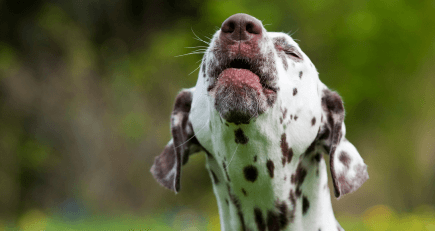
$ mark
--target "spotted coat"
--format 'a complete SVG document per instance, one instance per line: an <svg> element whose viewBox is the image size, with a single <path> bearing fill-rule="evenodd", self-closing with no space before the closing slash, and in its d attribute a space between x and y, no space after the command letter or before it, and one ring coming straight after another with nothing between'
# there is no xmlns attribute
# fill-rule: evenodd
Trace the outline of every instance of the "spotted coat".
<svg viewBox="0 0 435 231"><path fill-rule="evenodd" d="M177 97L173 112L171 125L173 138L168 144L161 155L157 157L151 171L158 182L175 192L179 191L181 165L186 163L190 155L202 150L207 156L206 166L210 174L219 209L222 230L264 231L285 230L343 230L335 219L331 204L326 165L323 154L328 155L335 196L338 198L357 189L368 179L367 168L354 146L345 139L344 109L341 97L329 89L319 80L317 70L295 41L287 34L266 31L260 21L248 15L236 14L227 19L213 37L203 59L196 87L181 91Z"/></svg>

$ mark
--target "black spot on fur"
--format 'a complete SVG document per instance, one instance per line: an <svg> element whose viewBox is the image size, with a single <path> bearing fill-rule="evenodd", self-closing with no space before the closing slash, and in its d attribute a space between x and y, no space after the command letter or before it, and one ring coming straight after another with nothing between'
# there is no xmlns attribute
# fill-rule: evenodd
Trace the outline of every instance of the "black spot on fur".
<svg viewBox="0 0 435 231"><path fill-rule="evenodd" d="M293 222L295 216L296 206L296 198L294 193L292 189L291 191L290 189L289 198L292 208L293 209L289 210L289 216L290 222Z"/></svg>
<svg viewBox="0 0 435 231"><path fill-rule="evenodd" d="M267 226L269 231L279 231L279 220L278 215L271 211L268 211L267 216Z"/></svg>
<svg viewBox="0 0 435 231"><path fill-rule="evenodd" d="M297 92L297 88L294 88L293 91L293 96L295 96L296 95L298 91Z"/></svg>
<svg viewBox="0 0 435 231"><path fill-rule="evenodd" d="M243 187L241 190L245 197L246 195L247 197L247 193L245 189Z"/></svg>
<svg viewBox="0 0 435 231"><path fill-rule="evenodd" d="M219 184L219 180L217 176L216 175L213 170L210 170L212 175L213 183L215 184Z"/></svg>
<svg viewBox="0 0 435 231"><path fill-rule="evenodd" d="M225 162L222 162L223 167L226 177L229 182L231 182L231 180L228 174L227 168Z"/></svg>
<svg viewBox="0 0 435 231"><path fill-rule="evenodd" d="M303 200L302 203L303 201L302 207L302 211L304 216L306 214L309 208L310 204L306 196L303 196Z"/></svg>
<svg viewBox="0 0 435 231"><path fill-rule="evenodd" d="M247 230L246 229L246 227L243 215L241 208L241 204L239 199L238 198L238 197L233 194L232 195L231 189L229 184L227 184L227 187L228 193L230 197L231 202L234 204L237 210L237 212L242 228L243 231Z"/></svg>
<svg viewBox="0 0 435 231"><path fill-rule="evenodd" d="M254 212L255 220L257 227L259 231L264 231L266 230L266 226L265 222L263 218L262 211L258 208L254 208Z"/></svg>
<svg viewBox="0 0 435 231"><path fill-rule="evenodd" d="M235 131L235 142L239 144L244 144L248 143L249 139L244 133L242 129L240 128L236 130Z"/></svg>
<svg viewBox="0 0 435 231"><path fill-rule="evenodd" d="M295 122L298 118L298 116L295 115L294 118Z"/></svg>
<svg viewBox="0 0 435 231"><path fill-rule="evenodd" d="M243 171L244 173L245 179L254 183L258 176L258 171L256 167L252 165L247 165L249 166L244 167Z"/></svg>
<svg viewBox="0 0 435 231"><path fill-rule="evenodd" d="M302 163L299 163L297 167L295 175L292 175L291 182L296 184L296 195L298 198L301 194L301 190L300 188L307 174L307 170L303 167L302 168Z"/></svg>
<svg viewBox="0 0 435 231"><path fill-rule="evenodd" d="M307 149L305 152L305 154L308 154L314 151L316 146L316 141L315 139Z"/></svg>
<svg viewBox="0 0 435 231"><path fill-rule="evenodd" d="M303 72L301 70L299 73L299 77L302 78Z"/></svg>
<svg viewBox="0 0 435 231"><path fill-rule="evenodd" d="M318 154L314 155L313 160L317 162L320 162L322 157L320 153L316 153Z"/></svg>
<svg viewBox="0 0 435 231"><path fill-rule="evenodd" d="M288 222L289 221L287 216L288 208L286 203L284 202L280 202L282 203L278 203L277 206L279 213L279 221L280 227L281 229L287 226Z"/></svg>
<svg viewBox="0 0 435 231"><path fill-rule="evenodd" d="M288 210L287 204L284 202L277 202L276 205L278 212L268 211L267 216L267 226L269 231L278 231L284 229L287 225L289 221Z"/></svg>
<svg viewBox="0 0 435 231"><path fill-rule="evenodd" d="M319 134L319 140L325 140L329 139L330 134L330 130L327 126L323 126L323 128L322 128L320 133Z"/></svg>
<svg viewBox="0 0 435 231"><path fill-rule="evenodd" d="M314 126L316 122L316 118L314 116L313 119L311 121L312 126Z"/></svg>
<svg viewBox="0 0 435 231"><path fill-rule="evenodd" d="M273 178L274 176L274 164L272 160L271 162L270 158L267 162L266 167L267 165L268 172L270 177Z"/></svg>

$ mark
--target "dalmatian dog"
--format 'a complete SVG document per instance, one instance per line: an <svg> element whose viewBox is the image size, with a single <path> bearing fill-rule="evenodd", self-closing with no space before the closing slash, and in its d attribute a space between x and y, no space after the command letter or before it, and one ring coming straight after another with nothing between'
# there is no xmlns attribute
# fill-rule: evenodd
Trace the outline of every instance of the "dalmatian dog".
<svg viewBox="0 0 435 231"><path fill-rule="evenodd" d="M213 188L218 204L222 230L228 231L325 230L343 230L334 217L328 185L327 170L323 154L329 155L330 172L336 197L355 191L368 179L367 167L355 147L345 138L344 109L341 97L329 89L320 81L315 67L293 39L286 33L267 32L260 21L246 14L235 14L224 21L221 27L213 36L203 58L196 87L181 91L176 98L171 118L172 139L156 159L151 169L154 178L163 186L176 192L180 190L181 166L186 164L190 155L202 151L206 154L206 164L213 184Z"/></svg>

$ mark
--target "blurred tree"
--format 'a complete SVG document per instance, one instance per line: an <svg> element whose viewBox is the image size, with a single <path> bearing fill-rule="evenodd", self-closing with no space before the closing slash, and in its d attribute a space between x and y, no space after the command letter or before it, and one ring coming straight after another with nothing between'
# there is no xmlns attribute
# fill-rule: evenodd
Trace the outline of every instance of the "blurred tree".
<svg viewBox="0 0 435 231"><path fill-rule="evenodd" d="M169 117L175 96L181 88L194 86L197 72L190 74L198 65L202 55L174 56L190 53L185 47L204 46L202 42L196 41L192 31L207 41L226 18L235 13L245 12L262 20L267 30L289 32L317 67L321 80L343 96L347 113L347 135L357 147L369 166L370 180L358 191L334 204L335 211L360 214L372 205L385 204L400 212L409 211L421 204L435 205L435 90L434 67L432 63L435 58L435 26L434 4L433 0L411 1L402 0L392 1L277 1L273 3L256 0L221 1L217 0L197 1L148 1L130 0L100 1L50 1L46 0L24 1L0 0L0 220L12 220L32 214L42 215L33 208L55 213L68 211L69 201L74 201L74 209L91 213L124 211L140 213L162 213L166 210L174 211L183 206L211 213L217 213L208 175L204 168L204 158L199 155L191 158L183 173L183 189L177 197L157 185L148 172L153 160L170 138Z"/></svg>

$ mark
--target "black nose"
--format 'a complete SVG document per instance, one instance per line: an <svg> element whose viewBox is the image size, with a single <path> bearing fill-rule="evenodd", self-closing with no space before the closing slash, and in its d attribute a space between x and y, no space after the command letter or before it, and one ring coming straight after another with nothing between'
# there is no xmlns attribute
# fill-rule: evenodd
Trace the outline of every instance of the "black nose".
<svg viewBox="0 0 435 231"><path fill-rule="evenodd" d="M221 35L228 39L237 41L248 40L252 39L252 38L257 36L261 36L263 27L261 21L249 15L240 13L231 16L224 21L221 27Z"/></svg>

